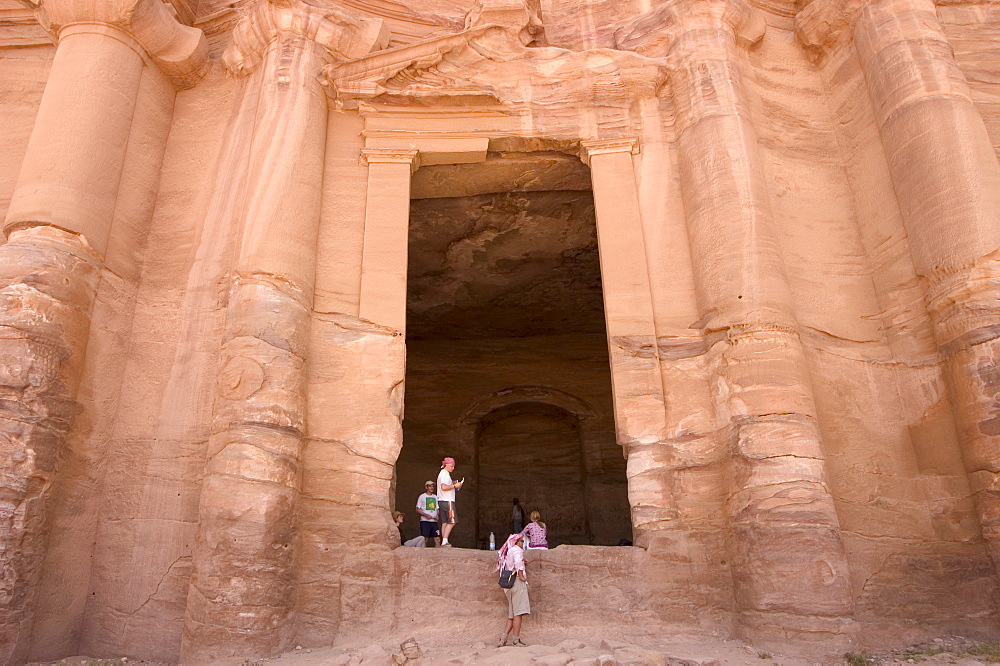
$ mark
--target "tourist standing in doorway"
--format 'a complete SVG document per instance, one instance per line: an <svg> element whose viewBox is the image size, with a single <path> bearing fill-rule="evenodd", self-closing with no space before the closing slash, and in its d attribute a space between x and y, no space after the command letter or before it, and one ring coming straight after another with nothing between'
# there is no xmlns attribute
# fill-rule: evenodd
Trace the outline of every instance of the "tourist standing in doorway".
<svg viewBox="0 0 1000 666"><path fill-rule="evenodd" d="M520 505L518 497L513 499L512 514L512 534L521 533L524 526L524 512L523 507Z"/></svg>
<svg viewBox="0 0 1000 666"><path fill-rule="evenodd" d="M548 549L547 538L547 529L545 523L541 521L541 517L539 511L532 511L530 515L531 521L524 529L523 533L528 537L528 549Z"/></svg>
<svg viewBox="0 0 1000 666"><path fill-rule="evenodd" d="M435 481L427 481L425 484L425 492L420 495L417 500L416 507L418 513L420 517L420 535L431 541L432 538L435 545L441 546L440 533L438 523L438 498L435 491Z"/></svg>
<svg viewBox="0 0 1000 666"><path fill-rule="evenodd" d="M451 547L449 536L457 521L455 506L456 491L462 487L464 480L454 481L451 476L456 464L454 458L447 457L442 460L442 467L437 479L438 495L438 516L441 527L442 539L441 547Z"/></svg>
<svg viewBox="0 0 1000 666"><path fill-rule="evenodd" d="M500 551L498 558L497 571L507 570L517 572L513 587L503 589L508 602L508 617L498 647L502 647L506 644L508 636L512 638L511 645L516 646L526 646L520 638L523 616L530 614L530 605L522 545L524 540L524 534L516 533L509 536Z"/></svg>

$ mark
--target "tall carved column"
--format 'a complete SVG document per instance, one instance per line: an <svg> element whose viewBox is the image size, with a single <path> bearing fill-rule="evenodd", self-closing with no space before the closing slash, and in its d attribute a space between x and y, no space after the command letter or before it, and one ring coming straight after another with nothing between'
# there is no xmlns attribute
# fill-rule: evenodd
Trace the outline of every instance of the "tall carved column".
<svg viewBox="0 0 1000 666"><path fill-rule="evenodd" d="M995 565L1000 571L1000 417L996 408L1000 388L1000 166L984 124L938 20L934 0L874 0L844 4L824 1L814 1L798 18L799 33L806 45L828 47L851 32L841 28L852 26L856 50L862 65L917 272L926 282L925 298L940 352L945 359L963 453L982 526Z"/></svg>
<svg viewBox="0 0 1000 666"><path fill-rule="evenodd" d="M199 79L205 65L206 47L201 31L178 24L159 0L133 0L99 3L46 0L35 5L39 20L58 44L4 228L8 241L0 249L0 396L0 488L0 664L23 659L32 621L31 604L46 541L46 505L59 450L79 408L75 399L90 331L91 310L111 229L141 77L147 64L157 64L179 87L191 86Z"/></svg>
<svg viewBox="0 0 1000 666"><path fill-rule="evenodd" d="M327 123L327 100L319 76L330 55L347 58L362 55L385 44L381 20L356 21L343 15L304 4L260 1L235 31L234 43L224 56L229 70L256 78L250 86L260 90L249 154L249 176L236 264L230 288L215 407L199 510L199 530L193 550L193 574L185 619L182 659L197 662L250 653L274 654L290 647L294 628L288 620L293 607L296 507L300 481L300 457L306 422L306 360L312 308Z"/></svg>
<svg viewBox="0 0 1000 666"><path fill-rule="evenodd" d="M675 528L678 516L672 497L663 497L662 484L647 472L661 473L660 452L665 436L665 402L659 363L651 292L632 155L639 148L636 139L582 141L583 155L591 168L605 308L617 436L628 457L627 471L636 543L646 546L650 531Z"/></svg>
<svg viewBox="0 0 1000 666"><path fill-rule="evenodd" d="M854 639L848 565L830 490L809 375L768 198L765 174L741 80L740 45L760 39L764 26L744 0L676 0L663 5L618 34L620 46L666 54L670 64L682 187L701 314L707 337L714 340L716 412L731 449L732 492L727 505L730 522L730 556L741 632L757 645L772 641L839 637L846 645Z"/></svg>

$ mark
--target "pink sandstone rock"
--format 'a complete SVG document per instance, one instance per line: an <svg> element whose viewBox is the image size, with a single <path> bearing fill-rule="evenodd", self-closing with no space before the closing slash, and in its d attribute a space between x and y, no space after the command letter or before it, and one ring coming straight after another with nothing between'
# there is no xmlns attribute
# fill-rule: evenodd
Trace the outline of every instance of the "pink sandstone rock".
<svg viewBox="0 0 1000 666"><path fill-rule="evenodd" d="M534 611L524 631L569 631L536 658L564 664L580 641L607 631L607 649L580 659L676 663L616 637L730 636L776 652L820 656L913 643L945 630L996 638L1000 560L1000 79L1000 6L988 0L402 0L0 0L0 213L5 221L0 266L0 664L89 655L200 663L389 637L424 639L451 630L463 644L490 643L504 615L485 541L511 531L510 499L542 513L554 550L528 553ZM389 511L404 511L403 534L416 535L414 502L446 454L458 458L458 521L451 550L401 548Z"/></svg>

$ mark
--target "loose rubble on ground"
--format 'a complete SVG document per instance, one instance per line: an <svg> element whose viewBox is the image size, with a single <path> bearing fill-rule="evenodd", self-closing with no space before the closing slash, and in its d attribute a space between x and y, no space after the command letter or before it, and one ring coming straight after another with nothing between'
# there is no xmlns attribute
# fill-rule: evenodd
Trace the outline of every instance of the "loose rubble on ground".
<svg viewBox="0 0 1000 666"><path fill-rule="evenodd" d="M785 657L772 651L761 650L740 641L726 641L658 644L654 641L634 643L608 639L588 643L578 639L566 639L553 644L532 643L525 647L498 647L484 642L422 645L412 637L398 644L358 643L319 648L296 647L287 653L267 659L243 658L215 662L223 666L400 666L487 664L500 665L535 664L549 666L732 666L739 664L755 664L771 666L831 666L836 663L854 666L900 665L919 663L929 666L952 664L959 666L981 666L1000 662L1000 642L983 642L960 636L948 636L890 652L867 653L860 651L846 654L839 658L815 661ZM83 666L168 666L159 662L137 661L126 658L98 659L79 656L45 664L31 664L27 666L45 666L57 664L79 664Z"/></svg>

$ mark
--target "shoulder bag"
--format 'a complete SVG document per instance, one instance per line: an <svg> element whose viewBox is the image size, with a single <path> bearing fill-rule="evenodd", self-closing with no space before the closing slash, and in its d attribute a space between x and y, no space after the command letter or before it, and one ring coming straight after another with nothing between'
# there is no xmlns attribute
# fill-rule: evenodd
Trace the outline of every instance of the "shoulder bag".
<svg viewBox="0 0 1000 666"><path fill-rule="evenodd" d="M509 570L505 568L501 570L499 578L499 586L505 589L509 589L513 587L517 576L515 570Z"/></svg>

